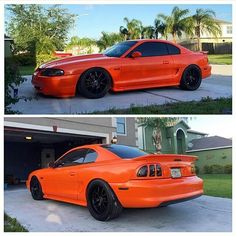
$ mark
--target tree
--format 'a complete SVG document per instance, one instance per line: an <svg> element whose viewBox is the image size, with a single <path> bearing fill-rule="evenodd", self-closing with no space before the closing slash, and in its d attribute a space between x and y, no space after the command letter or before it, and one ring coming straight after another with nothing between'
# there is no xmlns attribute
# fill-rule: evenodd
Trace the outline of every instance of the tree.
<svg viewBox="0 0 236 236"><path fill-rule="evenodd" d="M79 38L78 36L75 36L71 37L70 41L66 46L66 50L70 50L74 48L74 47L78 47L79 51L84 51L89 54L94 52L93 51L92 47L95 45L96 45L96 41L92 39L86 37L82 38Z"/></svg>
<svg viewBox="0 0 236 236"><path fill-rule="evenodd" d="M100 51L102 51L111 46L119 42L123 41L123 36L121 34L117 33L108 33L103 31L101 34L102 34L102 35L98 41L97 42L97 46L99 47Z"/></svg>
<svg viewBox="0 0 236 236"><path fill-rule="evenodd" d="M167 16L163 14L158 14L157 19L158 20L165 26L165 29L163 31L163 35L166 39L168 36L168 34L171 34L173 38L173 41L176 42L178 36L179 38L182 36L183 32L188 32L189 30L189 21L187 15L189 14L189 10L187 9L181 10L179 7L175 6L172 11L170 16Z"/></svg>
<svg viewBox="0 0 236 236"><path fill-rule="evenodd" d="M150 39L154 38L154 36L155 30L153 26L144 26L143 28L142 26L141 37L142 39L146 38Z"/></svg>
<svg viewBox="0 0 236 236"><path fill-rule="evenodd" d="M221 28L218 22L215 18L215 12L211 10L207 9L200 9L202 8L198 9L197 8L196 13L188 20L191 22L192 26L191 28L195 31L191 33L194 34L196 36L198 45L198 50L202 50L202 46L200 40L201 34L205 33L209 33L213 35L213 36L217 38L222 32L221 33Z"/></svg>
<svg viewBox="0 0 236 236"><path fill-rule="evenodd" d="M156 19L154 21L154 35L155 39L158 39L159 37L159 33L162 35L164 35L165 30L166 26L163 22L160 21L162 20Z"/></svg>
<svg viewBox="0 0 236 236"><path fill-rule="evenodd" d="M136 19L129 20L126 16L124 19L126 26L120 26L120 33L125 36L125 40L132 39L140 39L142 36L142 22Z"/></svg>
<svg viewBox="0 0 236 236"><path fill-rule="evenodd" d="M6 23L7 27L7 32L14 41L15 45L16 52L27 51L36 56L37 63L41 63L41 61L39 62L38 58L42 58L42 54L45 57L50 57L53 51L58 50L63 50L67 39L67 35L71 26L72 26L75 20L75 15L68 13L68 10L56 5L46 8L42 5L36 4L14 4L12 5L8 5L7 9L11 15L9 22Z"/></svg>
<svg viewBox="0 0 236 236"><path fill-rule="evenodd" d="M161 153L162 145L162 137L161 130L166 127L177 123L181 118L175 117L160 117L162 118L154 117L156 118L150 117L140 117L138 121L141 124L145 126L148 126L153 128L153 132L152 137L154 145L156 149L157 153Z"/></svg>

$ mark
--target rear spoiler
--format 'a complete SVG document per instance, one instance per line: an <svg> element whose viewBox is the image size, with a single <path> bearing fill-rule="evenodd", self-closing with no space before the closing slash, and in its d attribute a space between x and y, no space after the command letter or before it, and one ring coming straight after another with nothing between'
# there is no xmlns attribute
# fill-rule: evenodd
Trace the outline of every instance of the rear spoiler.
<svg viewBox="0 0 236 236"><path fill-rule="evenodd" d="M198 51L203 54L208 54L210 52L208 51Z"/></svg>
<svg viewBox="0 0 236 236"><path fill-rule="evenodd" d="M199 159L198 158L197 156L186 155L172 154L152 154L143 156L133 159L133 160L140 161L144 160L146 161L150 161L167 162L165 161L170 162L179 161L179 162L183 161L184 162L194 162Z"/></svg>

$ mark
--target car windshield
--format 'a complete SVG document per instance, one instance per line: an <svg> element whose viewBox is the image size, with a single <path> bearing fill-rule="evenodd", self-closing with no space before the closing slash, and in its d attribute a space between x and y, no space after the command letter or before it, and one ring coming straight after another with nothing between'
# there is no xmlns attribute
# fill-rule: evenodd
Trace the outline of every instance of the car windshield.
<svg viewBox="0 0 236 236"><path fill-rule="evenodd" d="M110 145L102 145L102 147L106 149L123 159L129 159L136 158L142 156L148 155L149 154L137 148L127 146L123 145L120 145L112 144Z"/></svg>
<svg viewBox="0 0 236 236"><path fill-rule="evenodd" d="M136 41L126 41L124 42L123 42L116 44L109 48L104 51L103 54L104 54L109 57L119 57L121 56L128 50L138 42Z"/></svg>

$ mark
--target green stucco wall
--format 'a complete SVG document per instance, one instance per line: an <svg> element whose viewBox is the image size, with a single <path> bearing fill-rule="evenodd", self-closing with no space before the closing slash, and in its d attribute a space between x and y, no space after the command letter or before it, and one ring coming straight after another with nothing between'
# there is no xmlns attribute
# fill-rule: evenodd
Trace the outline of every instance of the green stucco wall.
<svg viewBox="0 0 236 236"><path fill-rule="evenodd" d="M198 156L198 159L196 163L196 167L197 165L201 174L203 172L203 168L205 165L209 165L218 164L224 166L228 164L232 164L232 148L225 148L221 149L195 152L189 152L186 154Z"/></svg>

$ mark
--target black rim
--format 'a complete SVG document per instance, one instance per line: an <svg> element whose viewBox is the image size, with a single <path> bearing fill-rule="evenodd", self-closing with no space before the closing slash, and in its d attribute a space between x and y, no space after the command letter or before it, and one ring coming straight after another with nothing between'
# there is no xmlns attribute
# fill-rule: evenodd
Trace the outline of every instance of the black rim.
<svg viewBox="0 0 236 236"><path fill-rule="evenodd" d="M94 94L98 94L104 91L107 87L108 79L106 75L103 72L99 71L91 71L85 78L85 83L86 89L90 92Z"/></svg>
<svg viewBox="0 0 236 236"><path fill-rule="evenodd" d="M186 78L186 84L190 87L194 87L198 84L200 79L198 71L195 69L191 69L187 71Z"/></svg>
<svg viewBox="0 0 236 236"><path fill-rule="evenodd" d="M34 197L37 197L39 193L40 187L39 183L37 182L39 181L33 181L33 183L31 185L31 192Z"/></svg>
<svg viewBox="0 0 236 236"><path fill-rule="evenodd" d="M95 213L101 214L105 213L108 207L108 198L107 193L104 187L97 185L93 190L91 194L91 202L93 209L97 212Z"/></svg>

